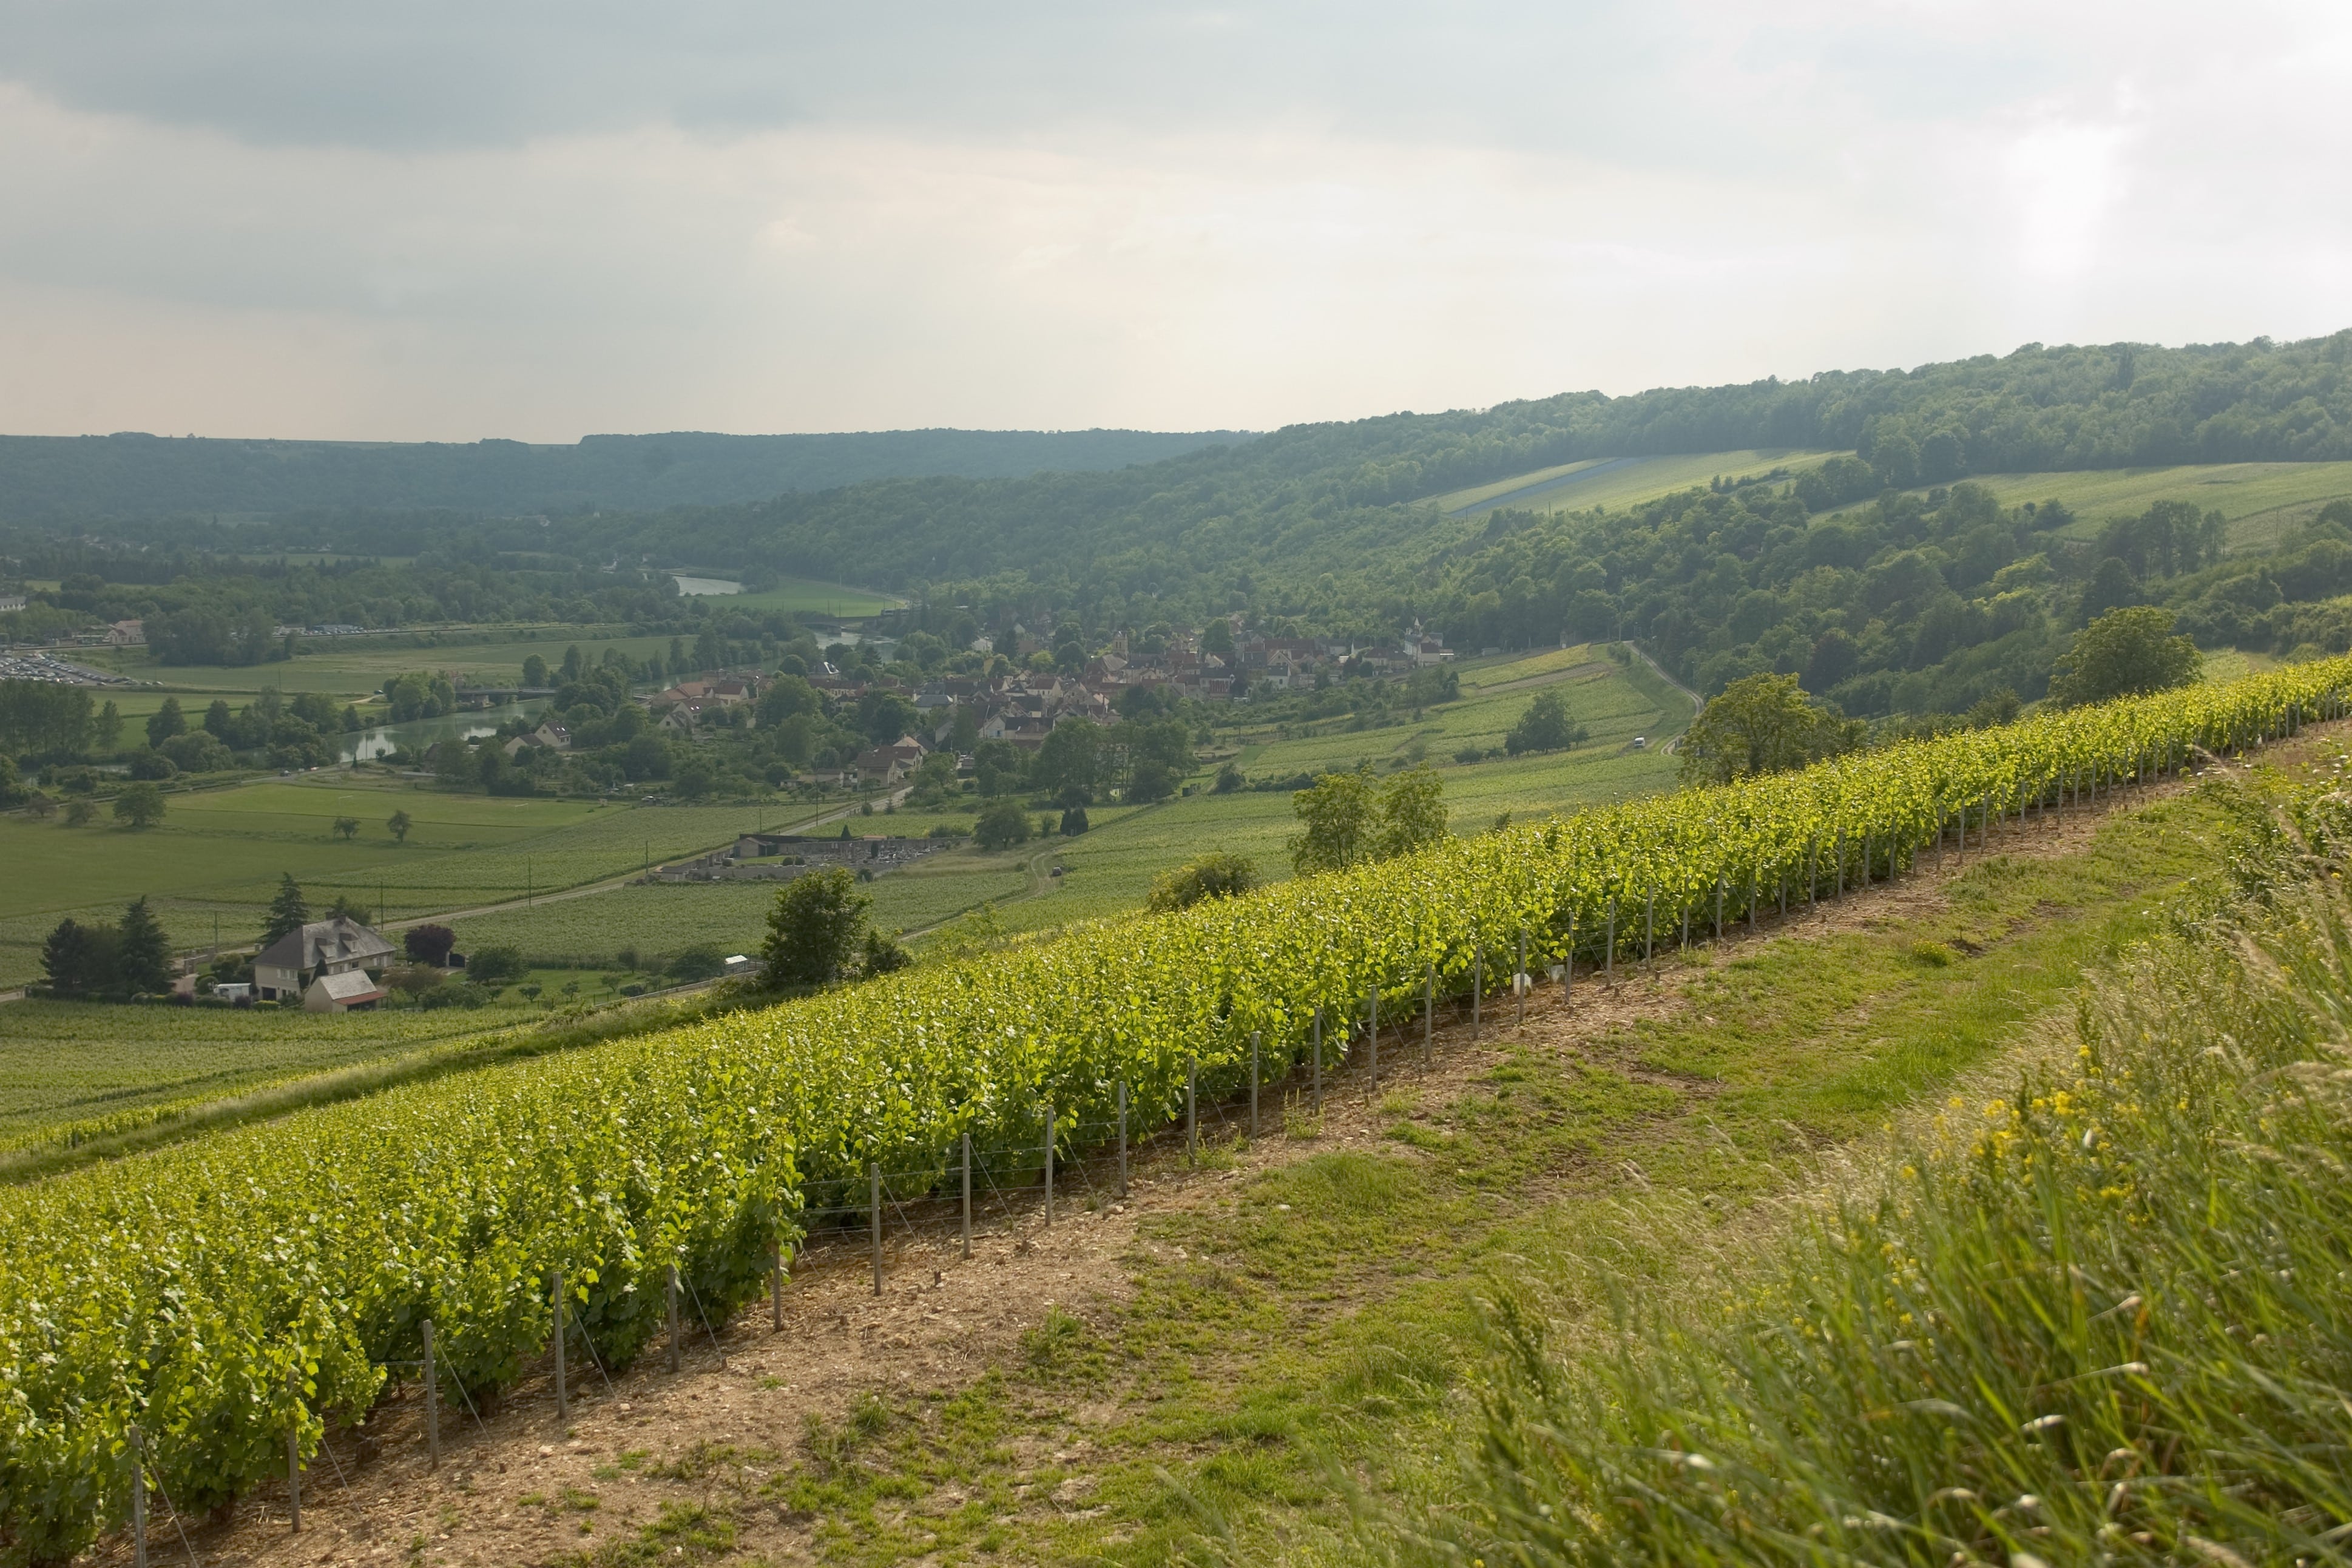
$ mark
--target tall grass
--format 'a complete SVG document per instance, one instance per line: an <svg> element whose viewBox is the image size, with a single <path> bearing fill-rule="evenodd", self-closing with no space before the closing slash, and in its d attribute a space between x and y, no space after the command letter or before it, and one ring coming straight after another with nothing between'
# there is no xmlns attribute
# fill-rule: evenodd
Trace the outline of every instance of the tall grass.
<svg viewBox="0 0 2352 1568"><path fill-rule="evenodd" d="M1727 1274L1681 1292L1613 1291L1606 1332L1560 1331L1525 1296L1498 1310L1504 1349L1487 1389L1464 1510L1407 1554L1461 1563L1986 1563L2352 1562L2352 900L2315 826L2344 810L2329 796L2281 815L2240 864L2274 867L2276 877L2092 983L2063 1047L2000 1098L1954 1100L1872 1180L1802 1210Z"/></svg>

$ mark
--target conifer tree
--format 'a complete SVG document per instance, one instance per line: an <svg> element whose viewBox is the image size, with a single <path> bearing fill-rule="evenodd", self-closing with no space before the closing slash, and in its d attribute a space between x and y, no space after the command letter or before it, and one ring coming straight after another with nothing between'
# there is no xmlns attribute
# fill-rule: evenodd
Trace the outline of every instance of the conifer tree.
<svg viewBox="0 0 2352 1568"><path fill-rule="evenodd" d="M302 891L289 872L281 873L281 881L270 903L261 945L266 948L290 932L297 931L310 921L308 907Z"/></svg>
<svg viewBox="0 0 2352 1568"><path fill-rule="evenodd" d="M152 994L167 990L172 983L172 948L167 933L150 909L147 898L142 896L128 905L119 925L115 953L115 984L134 994Z"/></svg>

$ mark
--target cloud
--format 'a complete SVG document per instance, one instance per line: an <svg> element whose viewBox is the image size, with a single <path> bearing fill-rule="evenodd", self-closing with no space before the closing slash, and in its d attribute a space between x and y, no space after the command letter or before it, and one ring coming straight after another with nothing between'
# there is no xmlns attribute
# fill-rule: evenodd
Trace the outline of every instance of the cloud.
<svg viewBox="0 0 2352 1568"><path fill-rule="evenodd" d="M2296 335L2352 322L2341 281L2352 226L2336 201L2348 136L2331 107L2352 83L2344 24L2319 9L2247 10L2218 47L2207 16L2162 6L2049 15L2022 5L1823 5L1425 8L789 7L294 6L270 1L193 13L124 4L32 6L0 77L0 344L17 373L0 384L0 428L550 440L615 428L829 429L922 425L1211 426L1467 405L1595 384L1613 391L2002 350L2026 340Z"/></svg>

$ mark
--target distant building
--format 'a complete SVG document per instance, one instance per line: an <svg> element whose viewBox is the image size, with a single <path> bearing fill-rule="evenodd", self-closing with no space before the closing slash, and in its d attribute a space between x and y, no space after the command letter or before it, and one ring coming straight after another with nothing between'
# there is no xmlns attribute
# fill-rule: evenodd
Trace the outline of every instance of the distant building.
<svg viewBox="0 0 2352 1568"><path fill-rule="evenodd" d="M527 749L546 749L560 752L570 750L571 739L567 726L545 721L536 730L527 734L511 738L501 747L506 755L512 759Z"/></svg>
<svg viewBox="0 0 2352 1568"><path fill-rule="evenodd" d="M289 1001L305 996L305 987L313 978L383 970L394 952L394 945L378 932L341 915L326 921L310 922L274 942L256 956L253 981L261 1000ZM349 1003L333 1010L345 1010Z"/></svg>
<svg viewBox="0 0 2352 1568"><path fill-rule="evenodd" d="M385 993L378 982L363 970L355 970L317 976L303 994L304 1011L338 1013L372 1009L384 999Z"/></svg>
<svg viewBox="0 0 2352 1568"><path fill-rule="evenodd" d="M104 635L103 641L109 647L144 646L143 620L133 619L113 623Z"/></svg>

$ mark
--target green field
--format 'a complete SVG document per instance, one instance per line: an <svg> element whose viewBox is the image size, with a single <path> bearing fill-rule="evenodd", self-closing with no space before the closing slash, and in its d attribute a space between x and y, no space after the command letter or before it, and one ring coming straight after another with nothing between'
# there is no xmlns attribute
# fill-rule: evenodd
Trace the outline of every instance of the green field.
<svg viewBox="0 0 2352 1568"><path fill-rule="evenodd" d="M318 908L342 892L394 920L491 904L611 879L722 843L738 832L786 824L779 807L656 807L449 794L381 776L340 773L172 795L166 823L143 834L0 816L0 855L22 872L0 889L0 985L37 979L40 942L61 916L111 918L130 898L150 895L178 943L249 942L281 872L292 872ZM1462 700L1361 729L1350 718L1244 729L1238 765L1259 780L1368 764L1385 771L1422 758L1439 769L1456 831L1477 831L1505 810L1525 818L1672 786L1675 764L1664 744L1689 721L1688 704L1640 666L1621 668L1588 646L1465 664ZM880 930L922 931L991 902L1007 930L1034 930L1137 909L1158 872L1214 848L1250 856L1270 878L1286 875L1286 845L1296 826L1287 790L1213 795L1213 765L1192 778L1192 795L1148 807L1097 806L1090 833L993 855L961 846L879 878L867 888ZM512 942L535 962L603 968L629 946L652 964L702 941L743 952L757 945L775 891L772 883L695 883L633 886L455 920L461 947ZM1461 764L1456 751L1496 748L1538 690L1558 688L1591 738L1570 752ZM941 823L969 829L979 803L967 797L953 809L860 819L860 830L921 836ZM394 844L383 824L398 808L417 820L405 845ZM336 839L331 824L346 815L364 825L355 842Z"/></svg>
<svg viewBox="0 0 2352 1568"><path fill-rule="evenodd" d="M166 1108L225 1097L289 1078L373 1062L482 1035L540 1015L510 992L504 1002L480 1010L381 1011L327 1016L290 1011L138 1006L26 1001L0 1005L0 1152L37 1140L63 1123L89 1129L131 1125Z"/></svg>
<svg viewBox="0 0 2352 1568"><path fill-rule="evenodd" d="M1589 646L1465 665L1462 701L1426 710L1423 720L1353 731L1343 718L1296 728L1289 738L1244 739L1239 764L1256 779L1354 767L1361 761L1384 771L1403 764L1418 749L1441 773L1455 832L1478 832L1506 810L1523 819L1673 787L1676 763L1664 745L1689 721L1689 704L1639 665L1622 668ZM967 845L934 855L865 886L877 929L921 932L990 902L1007 931L1034 931L1137 910L1158 873L1213 849L1246 855L1271 879L1287 877L1286 843L1297 827L1287 789L1212 794L1215 766L1204 764L1190 781L1193 794L1144 807L1091 807L1089 833L990 854ZM696 942L716 942L733 952L756 947L775 893L774 884L728 882L638 886L457 921L462 944L514 943L535 960L603 965L626 945L652 962ZM1495 748L1539 689L1559 687L1591 739L1568 752L1460 764L1452 758L1465 745ZM858 828L920 837L940 824L968 830L981 803L968 795L950 808L860 819ZM1648 737L1648 750L1630 750L1634 735Z"/></svg>
<svg viewBox="0 0 2352 1568"><path fill-rule="evenodd" d="M738 832L784 821L777 807L633 807L614 804L459 795L341 773L170 795L164 824L140 834L110 825L71 829L14 814L0 816L0 860L15 872L0 885L0 984L37 978L39 942L59 918L68 914L111 918L131 897L152 898L175 942L189 947L211 942L215 918L226 945L250 942L281 872L291 872L318 908L342 892L395 920L498 901L613 878L722 844ZM383 823L398 808L416 820L405 845L394 842ZM364 824L357 840L344 844L331 830L335 817L349 815Z"/></svg>
<svg viewBox="0 0 2352 1568"><path fill-rule="evenodd" d="M2259 462L1970 476L2009 506L2055 499L2082 515L2072 534L2088 537L2108 518L2141 511L2157 500L2182 500L2225 514L2233 548L2264 548L2331 500L2352 497L2352 462ZM1549 512L1631 506L1723 477L1762 473L1775 467L1801 469L1834 453L1754 450L1640 458L1613 466L1592 460L1537 470L1433 498L1432 502L1447 512L1487 508L1514 490L1565 476L1567 482L1510 505ZM1862 510L1868 502L1841 510Z"/></svg>
<svg viewBox="0 0 2352 1568"><path fill-rule="evenodd" d="M1322 721L1330 732L1247 745L1239 759L1245 774L1260 778L1372 763L1380 770L1403 764L1418 739L1443 781L1452 825L1456 833L1479 832L1507 810L1521 821L1674 787L1677 763L1663 744L1689 722L1690 704L1638 665L1629 671L1581 647L1473 666L1464 672L1465 700L1426 710L1423 721L1350 731L1345 721ZM1042 895L1001 905L998 916L1007 930L1025 931L1126 912L1139 906L1158 873L1213 849L1252 858L1270 880L1288 877L1287 842L1298 828L1288 790L1210 793L1213 769L1204 768L1192 780L1196 793L1126 813L1093 813L1095 826L1081 837L1055 841L1048 862L1066 868ZM1588 742L1566 752L1461 764L1451 754L1465 744L1495 747L1538 692L1555 684L1567 695L1570 714L1592 731ZM971 849L923 864L942 876L966 866L1019 867L1035 846L991 857ZM1648 749L1633 752L1627 744L1638 733L1652 741ZM1006 869L1004 888L1019 892L1018 878ZM925 818L902 813L910 828Z"/></svg>
<svg viewBox="0 0 2352 1568"><path fill-rule="evenodd" d="M855 587L807 579L786 579L772 588L723 598L724 605L743 608L821 616L839 619L863 619L906 606L903 599Z"/></svg>
<svg viewBox="0 0 2352 1568"><path fill-rule="evenodd" d="M2067 533L2089 538L2110 518L2140 512L2156 500L2177 500L2221 511L2230 522L2229 542L2234 549L2264 548L2334 499L2352 498L2352 462L2275 463L2174 466L2122 469L1973 476L2005 505L2056 500L2081 515Z"/></svg>
<svg viewBox="0 0 2352 1568"><path fill-rule="evenodd" d="M1683 454L1616 460L1594 460L1549 468L1430 498L1441 510L1472 515L1497 505L1499 499L1525 488L1568 476L1563 482L1533 496L1507 503L1516 509L1549 512L1627 507L1709 482L1713 478L1759 475L1779 467L1797 471L1838 454L1801 449L1745 449L1708 454Z"/></svg>
<svg viewBox="0 0 2352 1568"><path fill-rule="evenodd" d="M657 652L667 657L670 638L657 636L626 637L555 626L537 628L503 628L493 634L426 632L341 639L312 639L294 660L246 666L167 666L157 663L142 649L87 649L77 652L76 660L150 684L148 690L112 694L124 712L142 715L158 708L165 695L177 695L185 709L194 696L199 707L217 694L240 704L267 686L287 692L317 691L356 701L379 691L385 681L408 671L433 670L461 676L476 686L511 686L520 683L523 660L535 653L552 665L560 663L567 647L576 644L592 662L613 647L637 660Z"/></svg>

